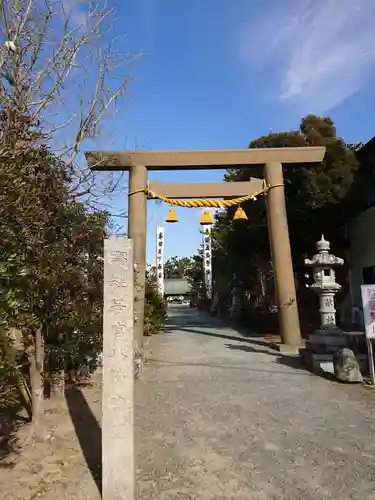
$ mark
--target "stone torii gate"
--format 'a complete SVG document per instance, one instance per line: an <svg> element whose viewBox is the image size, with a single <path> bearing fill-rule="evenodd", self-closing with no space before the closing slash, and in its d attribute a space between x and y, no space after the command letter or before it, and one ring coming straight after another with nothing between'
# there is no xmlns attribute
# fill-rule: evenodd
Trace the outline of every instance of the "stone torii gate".
<svg viewBox="0 0 375 500"><path fill-rule="evenodd" d="M255 177L248 182L163 184L158 182L148 182L147 172L158 170L209 170L233 168L262 167L265 184L274 187L267 192L266 200L271 252L273 262L280 334L283 344L296 347L301 345L301 336L289 237L283 180L283 167L290 167L294 164L319 163L324 159L325 147L286 148L245 149L202 151L118 151L86 152L86 158L91 169L97 171L129 171L129 181L128 234L134 244L134 261L136 265L134 282L135 342L138 349L142 347L143 332L145 275L146 265L147 189L169 198L221 198L250 195L260 190L264 180Z"/></svg>

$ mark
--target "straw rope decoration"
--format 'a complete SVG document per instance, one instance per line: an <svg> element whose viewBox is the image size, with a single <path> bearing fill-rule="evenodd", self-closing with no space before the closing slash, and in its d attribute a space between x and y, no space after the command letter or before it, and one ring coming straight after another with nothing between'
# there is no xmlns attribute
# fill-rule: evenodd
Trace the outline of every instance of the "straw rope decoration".
<svg viewBox="0 0 375 500"><path fill-rule="evenodd" d="M148 198L153 199L157 199L166 203L171 206L177 206L187 208L212 207L213 208L227 208L239 205L251 199L255 201L258 196L265 196L271 188L284 186L282 184L266 185L264 181L264 187L258 192L248 195L228 200L204 199L195 199L189 200L168 198L151 191L149 188L137 190L129 194L129 196L144 191Z"/></svg>

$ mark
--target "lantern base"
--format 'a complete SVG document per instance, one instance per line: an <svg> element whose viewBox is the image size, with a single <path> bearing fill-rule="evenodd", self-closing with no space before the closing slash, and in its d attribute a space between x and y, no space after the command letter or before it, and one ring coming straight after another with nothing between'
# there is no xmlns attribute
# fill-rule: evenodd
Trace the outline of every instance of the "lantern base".
<svg viewBox="0 0 375 500"><path fill-rule="evenodd" d="M347 338L343 333L335 324L323 326L313 332L309 337L305 344L306 349L313 353L324 354L333 354L342 348L347 347Z"/></svg>
<svg viewBox="0 0 375 500"><path fill-rule="evenodd" d="M347 347L347 338L339 328L334 324L330 324L322 326L314 331L305 342L305 348L300 350L299 354L304 364L313 372L323 372L331 374L334 374L333 361L333 357L336 352L343 348Z"/></svg>
<svg viewBox="0 0 375 500"><path fill-rule="evenodd" d="M339 337L339 338L344 336L344 334L342 330L334 324L328 324L322 326L315 330L314 329L314 333L311 335L315 335L321 338L326 338L331 337L335 338Z"/></svg>

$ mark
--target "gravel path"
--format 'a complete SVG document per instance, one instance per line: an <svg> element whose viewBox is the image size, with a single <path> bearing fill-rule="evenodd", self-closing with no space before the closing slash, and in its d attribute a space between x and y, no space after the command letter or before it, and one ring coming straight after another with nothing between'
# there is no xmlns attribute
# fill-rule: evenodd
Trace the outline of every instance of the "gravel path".
<svg viewBox="0 0 375 500"><path fill-rule="evenodd" d="M244 339L232 329L221 326L217 320L186 307L172 307L166 332L151 338L149 361L136 385L136 427L138 500L266 500L375 499L375 392L360 386L342 385L314 376L258 343L256 339ZM54 429L52 442L30 448L15 461L13 467L0 468L0 489L2 497L17 500L60 500L78 498L82 500L100 500L100 493L92 476L100 477L100 451L101 379L97 374L90 387L70 389L66 402L62 400L47 412L49 426Z"/></svg>
<svg viewBox="0 0 375 500"><path fill-rule="evenodd" d="M138 387L138 409L137 431L139 447L139 499L225 499L229 500L292 499L375 499L375 397L369 388L341 385L310 374L267 349L239 336L234 330L222 327L216 320L186 308L172 308L166 333L153 338L151 344L153 351Z"/></svg>

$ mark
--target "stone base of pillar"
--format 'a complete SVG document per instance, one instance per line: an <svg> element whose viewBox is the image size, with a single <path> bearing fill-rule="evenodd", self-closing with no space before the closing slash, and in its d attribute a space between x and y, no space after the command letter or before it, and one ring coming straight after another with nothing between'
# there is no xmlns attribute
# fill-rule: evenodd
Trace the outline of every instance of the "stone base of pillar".
<svg viewBox="0 0 375 500"><path fill-rule="evenodd" d="M319 328L314 330L314 334L312 335L317 335L325 337L327 336L331 337L335 337L339 338L344 336L343 332L337 325L333 324L329 324L322 326Z"/></svg>
<svg viewBox="0 0 375 500"><path fill-rule="evenodd" d="M275 348L280 354L288 356L294 356L298 355L301 348L301 346L295 346L287 344L281 343L275 343L273 344Z"/></svg>

